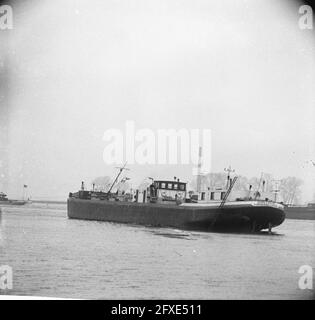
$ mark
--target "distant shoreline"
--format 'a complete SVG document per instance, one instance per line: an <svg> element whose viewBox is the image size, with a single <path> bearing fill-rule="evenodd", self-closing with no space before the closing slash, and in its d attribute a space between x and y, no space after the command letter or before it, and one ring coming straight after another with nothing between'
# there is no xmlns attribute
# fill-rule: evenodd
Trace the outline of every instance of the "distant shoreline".
<svg viewBox="0 0 315 320"><path fill-rule="evenodd" d="M67 204L67 202L65 199L64 201L58 200L60 201L56 200L31 200L32 203L44 203L59 204Z"/></svg>

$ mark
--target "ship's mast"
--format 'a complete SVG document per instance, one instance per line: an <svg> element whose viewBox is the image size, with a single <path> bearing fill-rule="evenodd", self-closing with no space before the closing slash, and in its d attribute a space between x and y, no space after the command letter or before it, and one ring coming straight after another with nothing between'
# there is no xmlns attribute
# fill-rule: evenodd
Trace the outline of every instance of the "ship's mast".
<svg viewBox="0 0 315 320"><path fill-rule="evenodd" d="M222 200L220 204L219 208L223 208L224 205L228 198L230 193L231 193L233 187L238 177L236 175L232 180Z"/></svg>
<svg viewBox="0 0 315 320"><path fill-rule="evenodd" d="M23 191L22 200L24 201L26 197L26 189L28 186L24 184L23 185Z"/></svg>
<svg viewBox="0 0 315 320"><path fill-rule="evenodd" d="M224 171L228 172L227 178L227 182L226 189L228 189L231 183L231 177L230 179L231 173L233 173L236 171L230 167L232 166L230 164L228 168L224 168Z"/></svg>
<svg viewBox="0 0 315 320"><path fill-rule="evenodd" d="M109 195L112 189L116 183L119 177L123 171L124 170L130 170L127 168L126 167L127 162L126 162L123 167L116 167L120 170L119 171L114 181L110 187L107 193L107 195Z"/></svg>
<svg viewBox="0 0 315 320"><path fill-rule="evenodd" d="M258 187L255 193L254 200L256 200L259 194L260 188L261 185L263 181L263 177L264 173L262 172L261 171L261 176L260 178Z"/></svg>

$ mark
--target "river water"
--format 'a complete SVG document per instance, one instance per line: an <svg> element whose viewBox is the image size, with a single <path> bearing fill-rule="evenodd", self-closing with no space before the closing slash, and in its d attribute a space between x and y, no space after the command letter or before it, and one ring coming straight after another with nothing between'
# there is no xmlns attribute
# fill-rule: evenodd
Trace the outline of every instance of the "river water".
<svg viewBox="0 0 315 320"><path fill-rule="evenodd" d="M314 299L314 289L299 289L299 268L303 265L315 266L315 221L287 220L280 226L274 229L275 234L233 234L193 232L167 228L153 228L102 222L71 220L66 216L66 204L45 204L34 203L23 206L12 206L2 207L2 217L0 223L0 265L10 265L13 271L13 289L0 290L0 295L19 295L70 298L115 299L299 299Z"/></svg>

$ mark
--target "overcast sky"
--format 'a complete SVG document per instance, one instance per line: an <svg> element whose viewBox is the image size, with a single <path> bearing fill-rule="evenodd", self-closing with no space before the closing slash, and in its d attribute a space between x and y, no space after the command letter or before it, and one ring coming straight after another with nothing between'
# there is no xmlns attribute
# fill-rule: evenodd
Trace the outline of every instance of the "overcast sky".
<svg viewBox="0 0 315 320"><path fill-rule="evenodd" d="M78 189L82 179L88 184L94 177L114 174L114 168L104 164L103 153L106 143L103 139L104 132L111 128L123 129L127 120L135 121L136 129L205 128L212 130L212 171L217 172L230 164L240 174L248 176L260 176L261 172L272 173L275 177L296 176L305 180L303 200L310 200L315 189L315 168L309 161L315 159L314 140L315 72L315 46L314 31L299 29L299 2L266 0L251 1L239 0L191 0L171 1L167 0L95 1L18 1L14 6L14 29L6 32L6 46L2 41L0 72L10 72L7 80L8 89L1 85L7 108L9 120L8 157L9 174L2 178L7 181L7 193L12 197L21 197L23 184L27 184L33 198L65 199L69 191ZM191 179L191 168L187 166L148 166L132 165L129 175L137 185L146 176Z"/></svg>

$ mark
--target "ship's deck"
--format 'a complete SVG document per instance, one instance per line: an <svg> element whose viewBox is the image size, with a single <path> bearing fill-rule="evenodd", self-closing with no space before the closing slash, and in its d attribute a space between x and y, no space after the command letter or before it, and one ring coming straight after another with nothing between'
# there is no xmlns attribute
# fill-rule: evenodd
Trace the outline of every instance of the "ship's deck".
<svg viewBox="0 0 315 320"><path fill-rule="evenodd" d="M283 205L277 203L264 201L228 201L230 202L225 202L224 207L238 207L242 206L249 207L253 206L256 207L271 207L281 209L285 208L284 207ZM211 207L211 208L215 207L219 207L221 201L212 201L210 202L187 203L183 203L178 206L187 207Z"/></svg>

